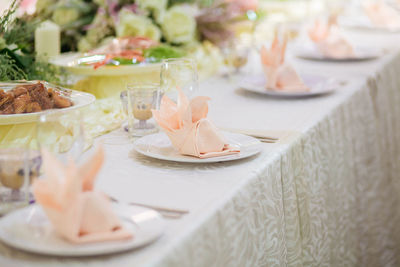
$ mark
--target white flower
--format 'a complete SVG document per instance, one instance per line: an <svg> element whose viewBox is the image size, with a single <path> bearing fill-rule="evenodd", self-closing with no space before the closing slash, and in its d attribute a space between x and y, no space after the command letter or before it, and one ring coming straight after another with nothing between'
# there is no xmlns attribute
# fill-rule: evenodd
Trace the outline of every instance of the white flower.
<svg viewBox="0 0 400 267"><path fill-rule="evenodd" d="M208 77L216 73L223 64L223 57L219 48L213 45L210 41L205 41L201 44L197 43L193 43L187 47L188 56L194 59L197 63L197 70L198 68L200 78Z"/></svg>
<svg viewBox="0 0 400 267"><path fill-rule="evenodd" d="M122 37L131 36L133 37L138 36L147 37L155 41L159 41L161 37L161 31L157 26L152 23L151 19L146 17L137 15L128 11L122 10L119 15L120 20L116 28L116 32L118 37Z"/></svg>
<svg viewBox="0 0 400 267"><path fill-rule="evenodd" d="M50 6L54 5L56 2L56 0L37 0L36 5L36 12L40 13L40 12L44 11L48 11Z"/></svg>
<svg viewBox="0 0 400 267"><path fill-rule="evenodd" d="M80 17L80 12L77 8L65 6L61 6L61 7L56 8L52 16L52 20L57 24L61 26L63 26L75 21Z"/></svg>
<svg viewBox="0 0 400 267"><path fill-rule="evenodd" d="M161 24L167 7L168 1L169 0L136 0L136 4L143 10L147 11L153 14L154 17L156 22Z"/></svg>
<svg viewBox="0 0 400 267"><path fill-rule="evenodd" d="M162 24L162 29L164 36L168 42L172 43L181 44L189 43L195 39L196 29L196 21L194 15L194 10L189 7L185 6L175 6L166 11L164 16Z"/></svg>
<svg viewBox="0 0 400 267"><path fill-rule="evenodd" d="M78 50L81 52L86 52L92 49L93 48L91 43L85 38L81 38L78 43Z"/></svg>

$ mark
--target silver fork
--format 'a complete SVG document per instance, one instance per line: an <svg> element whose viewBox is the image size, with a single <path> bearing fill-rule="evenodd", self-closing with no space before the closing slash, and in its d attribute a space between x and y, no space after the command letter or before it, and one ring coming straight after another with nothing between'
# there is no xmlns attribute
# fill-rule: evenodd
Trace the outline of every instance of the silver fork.
<svg viewBox="0 0 400 267"><path fill-rule="evenodd" d="M256 133L257 131L248 130L242 129L235 129L225 128L221 128L222 130L230 132L233 132L250 136L255 138L262 142L267 143L275 143L279 141L279 138L274 136L267 135Z"/></svg>
<svg viewBox="0 0 400 267"><path fill-rule="evenodd" d="M126 204L129 204L127 205L138 206L143 207L155 210L161 214L164 218L175 219L179 219L184 215L189 213L189 211L187 210L174 209L145 204L139 203L131 202ZM117 203L121 202L110 196L109 196L112 201L116 203Z"/></svg>

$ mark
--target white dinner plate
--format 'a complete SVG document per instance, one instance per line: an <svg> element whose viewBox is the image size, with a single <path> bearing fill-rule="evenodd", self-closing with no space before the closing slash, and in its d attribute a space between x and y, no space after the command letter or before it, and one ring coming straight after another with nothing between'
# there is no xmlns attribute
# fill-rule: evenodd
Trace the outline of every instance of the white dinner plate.
<svg viewBox="0 0 400 267"><path fill-rule="evenodd" d="M224 156L201 159L196 157L181 155L172 145L168 137L164 132L144 136L134 142L134 149L138 152L144 155L152 158L170 161L189 163L204 163L221 162L242 159L258 154L262 150L262 145L260 141L252 137L245 135L227 132L222 132L228 144L240 147L240 153Z"/></svg>
<svg viewBox="0 0 400 267"><path fill-rule="evenodd" d="M65 97L71 100L73 104L71 107L64 108L59 110L65 111L79 109L89 105L93 103L96 99L94 95L87 93L64 88L42 81L45 84L46 88L53 88L61 93ZM49 110L39 112L18 114L0 115L0 125L20 124L23 123L36 122L39 116L43 114ZM29 84L35 83L38 81L33 81L29 82L0 82L0 89L7 91L12 89L18 85Z"/></svg>
<svg viewBox="0 0 400 267"><path fill-rule="evenodd" d="M96 243L80 244L74 244L67 241L57 235L54 231L42 208L36 204L10 213L0 219L0 240L6 244L17 249L39 254L58 256L87 256L100 255L121 252L141 247L146 245L154 241L161 236L165 227L165 223L160 214L153 210L141 207L117 204L113 204L113 209L120 218L124 226L133 233L133 238L128 240L100 242Z"/></svg>
<svg viewBox="0 0 400 267"><path fill-rule="evenodd" d="M372 47L357 47L359 46L354 47L355 55L351 57L341 58L336 58L328 57L324 55L320 52L318 50L314 44L307 45L303 45L298 47L294 52L297 57L310 60L325 61L345 62L362 61L375 59L380 57L382 54L380 50Z"/></svg>
<svg viewBox="0 0 400 267"><path fill-rule="evenodd" d="M102 66L96 69L92 66L83 66L79 64L79 59L86 55L79 53L64 53L60 55L49 60L51 63L57 66L65 68L71 72L78 75L97 76L113 76L130 75L133 73L137 74L142 72L146 72L146 73L155 71L156 72L160 70L161 63L143 63L134 65L106 66Z"/></svg>
<svg viewBox="0 0 400 267"><path fill-rule="evenodd" d="M322 76L314 75L301 75L304 82L311 90L307 92L291 92L272 90L268 90L265 86L267 82L264 74L257 74L255 75L247 75L246 77L239 81L239 86L245 90L260 94L277 97L297 98L300 97L309 97L319 95L327 94L332 92L339 87L339 82L333 79Z"/></svg>

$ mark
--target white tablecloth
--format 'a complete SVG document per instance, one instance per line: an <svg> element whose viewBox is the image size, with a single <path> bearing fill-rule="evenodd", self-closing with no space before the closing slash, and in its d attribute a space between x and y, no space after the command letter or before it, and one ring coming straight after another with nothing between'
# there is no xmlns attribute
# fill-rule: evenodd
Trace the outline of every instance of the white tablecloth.
<svg viewBox="0 0 400 267"><path fill-rule="evenodd" d="M165 234L155 243L142 249L115 255L87 258L65 258L40 256L21 252L0 244L0 266L234 266L400 266L400 178L400 54L395 46L400 43L400 34L353 33L354 42L385 48L386 54L380 59L371 61L342 63L312 62L292 58L295 66L303 72L317 73L347 81L334 94L306 99L275 99L257 95L238 89L235 82L220 78L211 79L201 84L202 94L211 96L210 117L217 125L233 128L263 129L279 135L281 139L278 144L265 144L261 154L252 158L235 162L203 165L181 164L153 160L136 154L121 130L100 138L106 143L107 160L98 180L98 187L121 201L132 201L169 207L188 209L191 213L178 220L168 220Z"/></svg>

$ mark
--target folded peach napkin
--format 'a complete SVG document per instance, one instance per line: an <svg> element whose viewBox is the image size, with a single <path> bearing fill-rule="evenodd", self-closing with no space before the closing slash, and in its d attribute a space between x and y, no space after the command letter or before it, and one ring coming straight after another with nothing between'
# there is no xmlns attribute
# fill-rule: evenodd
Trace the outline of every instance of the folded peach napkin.
<svg viewBox="0 0 400 267"><path fill-rule="evenodd" d="M339 29L336 24L336 19L330 18L329 22L325 23L318 20L315 22L313 26L308 32L310 38L315 44L319 52L324 56L329 58L338 59L349 58L354 57L354 50L351 44L340 34Z"/></svg>
<svg viewBox="0 0 400 267"><path fill-rule="evenodd" d="M172 144L181 154L193 156L200 158L206 158L222 156L239 153L241 149L229 145L225 141L223 137L215 126L206 118L208 113L208 106L207 102L211 98L203 96L195 97L190 101L182 91L178 89L179 93L177 104L165 95L162 97L160 110L152 110L154 118L170 139Z"/></svg>
<svg viewBox="0 0 400 267"><path fill-rule="evenodd" d="M104 157L104 153L102 147L99 148L91 159L81 166L77 167L71 159L68 164L64 165L59 161L49 152L43 149L42 154L45 179L36 179L33 185L33 190L36 200L42 207L57 233L65 239L74 243L83 243L107 241L127 239L132 238L132 233L124 229L117 216L113 213L110 201L105 194L93 190L95 178L103 163Z"/></svg>
<svg viewBox="0 0 400 267"><path fill-rule="evenodd" d="M385 3L380 1L377 2L364 4L364 9L367 15L373 24L378 25L376 26L384 27L391 30L392 29L399 29L400 27L400 13L395 9L391 7Z"/></svg>
<svg viewBox="0 0 400 267"><path fill-rule="evenodd" d="M267 89L278 90L292 92L298 92L309 91L309 88L305 85L303 81L294 68L290 65L285 63L285 55L287 40L286 38L281 42L276 35L275 38L269 51L264 45L261 50L261 60L263 67L267 80Z"/></svg>

